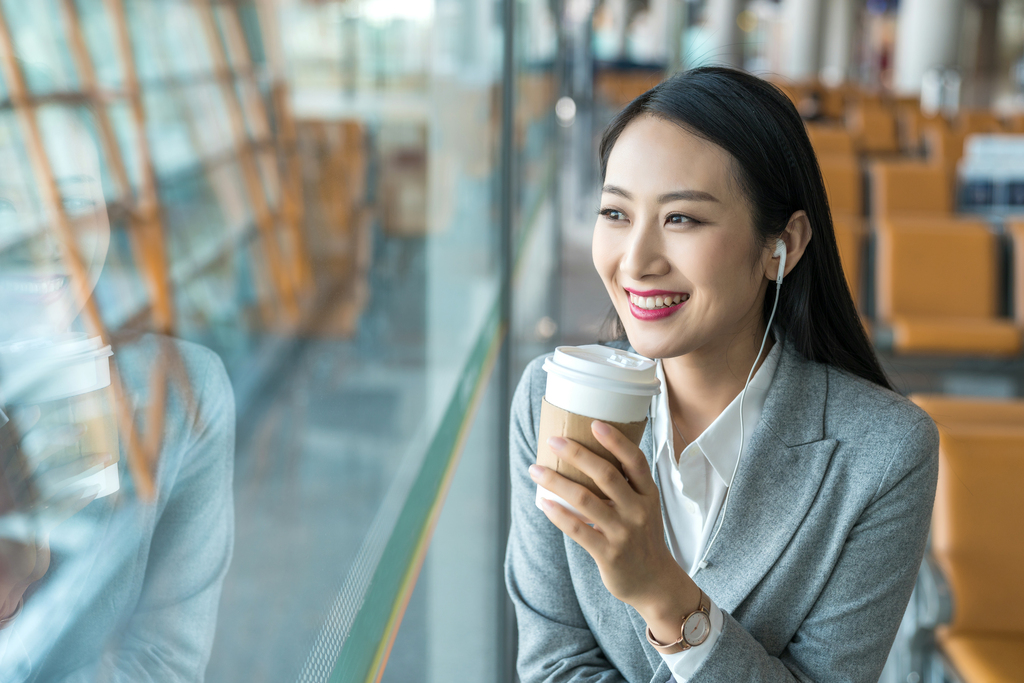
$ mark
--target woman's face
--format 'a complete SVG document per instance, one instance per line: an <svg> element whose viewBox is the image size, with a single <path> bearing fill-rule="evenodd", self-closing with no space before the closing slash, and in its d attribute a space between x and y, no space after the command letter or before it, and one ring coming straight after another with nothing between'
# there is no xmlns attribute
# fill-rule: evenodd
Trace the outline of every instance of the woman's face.
<svg viewBox="0 0 1024 683"><path fill-rule="evenodd" d="M636 118L623 130L610 153L593 240L593 260L636 352L651 358L674 358L697 350L724 351L732 341L762 332L761 304L768 284L764 268L771 256L756 240L749 203L737 182L735 162L727 152L672 123L650 116Z"/></svg>
<svg viewBox="0 0 1024 683"><path fill-rule="evenodd" d="M19 143L20 131L12 117L0 122L0 343L16 339L40 337L64 332L82 307L72 287L70 266L66 261L58 234L42 204L31 167ZM47 137L51 166L76 237L74 248L87 273L89 292L96 285L106 256L110 234L100 176L100 162L95 143L83 124L72 113L50 110L42 120L42 132Z"/></svg>

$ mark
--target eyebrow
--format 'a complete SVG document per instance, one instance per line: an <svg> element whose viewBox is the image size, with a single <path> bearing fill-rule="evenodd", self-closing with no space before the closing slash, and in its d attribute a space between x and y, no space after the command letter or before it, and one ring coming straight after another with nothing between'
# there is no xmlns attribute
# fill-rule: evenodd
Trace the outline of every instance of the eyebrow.
<svg viewBox="0 0 1024 683"><path fill-rule="evenodd" d="M691 201L720 202L715 196L707 192L696 190L681 190L663 194L658 197L658 202L662 204L674 201ZM612 185L603 185L602 192L620 196L626 199L633 199L632 194L622 188Z"/></svg>

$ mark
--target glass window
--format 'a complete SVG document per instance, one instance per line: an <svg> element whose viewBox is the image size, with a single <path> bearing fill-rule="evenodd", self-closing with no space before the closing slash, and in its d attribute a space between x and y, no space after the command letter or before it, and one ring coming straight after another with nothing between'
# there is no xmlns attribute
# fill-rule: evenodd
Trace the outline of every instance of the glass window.
<svg viewBox="0 0 1024 683"><path fill-rule="evenodd" d="M379 0L310 3L119 0L0 1L0 38L15 48L0 61L0 590L0 680L59 680L69 670L85 678L238 681L364 680L413 672L418 680L484 680L505 668L501 576L504 414L510 358L548 348L554 338L538 320L553 315L549 291L557 225L555 164L558 37L550 2L516 2L517 24L505 24L511 0ZM475 654L462 664L444 654L460 647ZM512 288L525 302L513 316L507 301Z"/></svg>

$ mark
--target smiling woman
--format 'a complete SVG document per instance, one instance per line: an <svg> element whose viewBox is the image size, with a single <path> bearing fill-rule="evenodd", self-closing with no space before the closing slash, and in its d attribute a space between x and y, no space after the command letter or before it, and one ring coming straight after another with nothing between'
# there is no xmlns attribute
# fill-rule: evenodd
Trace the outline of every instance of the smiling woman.
<svg viewBox="0 0 1024 683"><path fill-rule="evenodd" d="M513 517L506 559L506 581L519 618L519 678L527 681L778 681L807 680L877 681L910 595L924 549L937 473L937 433L929 417L892 391L869 343L844 280L818 165L799 116L784 94L756 77L730 69L702 68L679 74L637 98L609 125L601 144L602 195L593 241L593 261L613 305L620 342L655 360L663 391L653 400L646 432L638 447L609 425L594 421L594 438L621 462L621 471L579 444L561 439L547 441L559 458L597 482L606 499L534 462L545 379L539 358L525 372L513 402L511 430ZM536 485L556 494L594 523L589 526L558 504L533 504Z"/></svg>
<svg viewBox="0 0 1024 683"><path fill-rule="evenodd" d="M97 110L78 105L49 104L24 111L0 111L0 680L124 680L201 681L211 650L221 588L231 555L234 531L232 485L234 430L234 395L219 357L206 348L158 335L123 333L114 338L82 319L107 281L112 230L103 186L110 155L102 155ZM126 441L148 432L144 469L130 466ZM17 59L18 71L38 73Z"/></svg>
<svg viewBox="0 0 1024 683"><path fill-rule="evenodd" d="M0 122L0 137L7 142L0 146L0 287L13 294L4 300L4 315L0 321L0 343L55 335L65 331L82 307L73 290L67 261L31 178L25 171L28 165L14 116L7 113ZM111 232L101 178L101 160L88 113L85 109L49 107L39 112L39 124L48 143L48 152L66 213L75 223L75 250L88 275L87 287L90 294L98 282L107 254Z"/></svg>

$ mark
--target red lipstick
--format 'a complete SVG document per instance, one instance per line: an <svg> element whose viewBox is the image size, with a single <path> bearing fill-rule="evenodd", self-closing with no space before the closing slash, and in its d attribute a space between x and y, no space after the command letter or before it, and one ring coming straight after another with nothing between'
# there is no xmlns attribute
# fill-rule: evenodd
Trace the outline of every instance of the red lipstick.
<svg viewBox="0 0 1024 683"><path fill-rule="evenodd" d="M629 303L630 312L635 319L646 321L653 321L662 319L670 316L683 307L689 299L689 295L682 292L676 292L665 290L632 290L627 288L626 291L631 294L641 297L649 297L669 295L673 297L680 294L684 297L682 301L671 306L666 306L653 309L648 309L642 308L634 304L630 298Z"/></svg>

